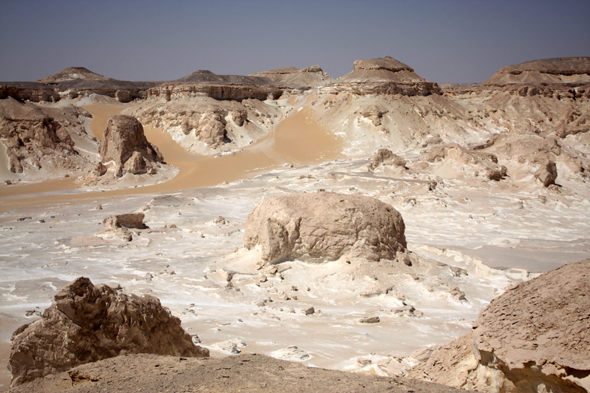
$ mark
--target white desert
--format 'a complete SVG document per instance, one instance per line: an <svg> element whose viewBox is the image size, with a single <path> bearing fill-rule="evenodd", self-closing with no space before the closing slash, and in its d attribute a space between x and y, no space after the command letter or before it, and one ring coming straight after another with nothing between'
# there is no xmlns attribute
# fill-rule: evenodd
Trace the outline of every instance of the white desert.
<svg viewBox="0 0 590 393"><path fill-rule="evenodd" d="M219 75L203 70L171 82L121 82L74 67L30 85L0 82L0 389L16 392L149 391L155 385L162 391L347 391L452 392L460 389L489 392L584 392L590 389L589 283L590 227L590 57L539 60L506 67L481 85L442 86L419 77L410 66L387 57L356 61L352 73L334 80L317 65L301 69L286 67L246 76ZM74 73L83 80L72 89L67 76Z"/></svg>

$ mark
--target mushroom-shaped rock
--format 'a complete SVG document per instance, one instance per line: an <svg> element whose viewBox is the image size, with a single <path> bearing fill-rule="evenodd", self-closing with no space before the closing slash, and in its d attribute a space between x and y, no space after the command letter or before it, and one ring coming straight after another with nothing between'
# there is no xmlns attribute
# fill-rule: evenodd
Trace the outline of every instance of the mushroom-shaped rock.
<svg viewBox="0 0 590 393"><path fill-rule="evenodd" d="M108 120L107 126L99 150L102 163L114 162L115 166L115 172L119 177L126 173L136 174L149 173L155 173L155 163L159 162L164 163L164 159L156 147L147 141L142 125L135 117L126 115L115 115Z"/></svg>
<svg viewBox="0 0 590 393"><path fill-rule="evenodd" d="M11 385L14 386L46 375L63 371L78 365L125 354L142 353L191 357L208 357L208 350L194 345L190 335L182 329L179 319L171 315L170 311L162 306L157 298L147 295L139 296L121 293L106 285L94 286L88 278L80 277L62 288L55 296L55 302L45 310L41 319L17 329L12 338L12 348L9 360L9 368L13 376Z"/></svg>
<svg viewBox="0 0 590 393"><path fill-rule="evenodd" d="M262 258L266 263L276 263L290 259L301 259L315 261L335 260L344 255L363 257L370 260L395 259L397 252L404 252L406 248L405 225L400 213L391 206L371 197L323 192L272 197L265 200L256 207L246 220L244 242L246 248L250 249L260 246Z"/></svg>

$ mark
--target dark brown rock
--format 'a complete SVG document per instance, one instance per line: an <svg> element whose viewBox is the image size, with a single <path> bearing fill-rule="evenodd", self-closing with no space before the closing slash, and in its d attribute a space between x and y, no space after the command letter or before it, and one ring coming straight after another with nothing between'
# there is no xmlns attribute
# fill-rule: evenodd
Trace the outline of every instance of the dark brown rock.
<svg viewBox="0 0 590 393"><path fill-rule="evenodd" d="M12 338L12 349L9 361L9 368L13 376L11 385L15 386L49 374L65 371L79 365L125 354L142 353L191 357L209 356L207 350L194 345L190 336L181 328L179 319L171 315L170 311L162 306L157 298L147 295L139 296L121 293L106 285L94 286L88 278L80 277L61 289L55 296L55 301L43 314L42 318L15 331Z"/></svg>

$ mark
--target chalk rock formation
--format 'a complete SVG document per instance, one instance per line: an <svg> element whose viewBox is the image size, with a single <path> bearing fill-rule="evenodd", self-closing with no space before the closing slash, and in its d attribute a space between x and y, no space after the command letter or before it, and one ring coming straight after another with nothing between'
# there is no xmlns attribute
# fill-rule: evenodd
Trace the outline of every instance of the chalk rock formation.
<svg viewBox="0 0 590 393"><path fill-rule="evenodd" d="M482 84L502 84L525 83L586 83L590 82L590 57L571 57L569 58L554 58L530 61L518 64L503 67L494 75Z"/></svg>
<svg viewBox="0 0 590 393"><path fill-rule="evenodd" d="M380 166L387 166L387 165L399 167L406 168L406 161L402 158L393 153L388 149L379 149L372 159L369 165L370 170L374 170Z"/></svg>
<svg viewBox="0 0 590 393"><path fill-rule="evenodd" d="M131 116L125 115L115 115L109 119L105 133L99 149L102 163L105 164L110 162L114 162L114 170L117 177L120 177L126 173L136 174L151 173L156 173L157 163L164 163L164 159L156 147L148 142L144 133L143 127L137 119Z"/></svg>
<svg viewBox="0 0 590 393"><path fill-rule="evenodd" d="M245 225L244 244L248 250L260 245L263 260L267 263L275 263L294 258L317 261L335 260L344 255L358 256L371 260L394 259L397 252L404 252L406 247L405 226L402 217L393 207L373 198L356 195L348 195L324 192L287 195L269 198L260 203L248 217Z"/></svg>
<svg viewBox="0 0 590 393"><path fill-rule="evenodd" d="M484 152L471 150L454 143L453 144L441 145L432 148L426 153L424 158L426 162L436 165L440 165L439 168L444 167L444 169L439 172L442 177L453 177L457 176L462 172L470 176L479 176L480 174L491 180L499 181L507 175L507 169L504 165L499 165L497 157L493 154Z"/></svg>
<svg viewBox="0 0 590 393"><path fill-rule="evenodd" d="M44 169L48 176L59 174L63 171L69 173L82 170L80 168L89 162L79 154L68 129L90 143L90 138L84 129L84 121L91 116L84 110L70 106L58 109L40 107L29 103L25 104L9 97L0 101L0 140L6 147L9 169L12 173L32 173Z"/></svg>
<svg viewBox="0 0 590 393"><path fill-rule="evenodd" d="M193 357L208 357L208 350L194 345L190 336L181 328L179 319L171 315L169 310L161 306L157 298L147 295L139 296L121 293L106 285L94 286L88 278L80 277L64 287L55 296L55 301L43 314L42 318L30 324L20 327L13 335L9 366L13 376L11 385L15 386L42 376L63 371L79 365L125 354L141 353Z"/></svg>
<svg viewBox="0 0 590 393"><path fill-rule="evenodd" d="M409 377L447 384L451 386L487 392L586 392L590 384L590 259L563 266L511 289L493 301L480 314L471 333L436 349L427 361L417 366L408 373Z"/></svg>

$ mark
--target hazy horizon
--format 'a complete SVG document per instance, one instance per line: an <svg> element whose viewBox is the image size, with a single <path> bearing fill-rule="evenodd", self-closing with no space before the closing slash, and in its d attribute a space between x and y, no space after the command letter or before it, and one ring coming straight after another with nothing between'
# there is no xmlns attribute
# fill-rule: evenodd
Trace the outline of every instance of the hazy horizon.
<svg viewBox="0 0 590 393"><path fill-rule="evenodd" d="M259 1L130 1L121 2L0 0L0 81L35 81L74 66L80 66L110 78L134 81L161 81L178 79L199 70L209 70L219 75L231 74L244 75L285 66L301 68L317 64L334 78L350 73L354 60L390 56L413 67L417 74L430 81L441 83L480 83L492 76L500 67L543 58L590 56L590 2L577 0L557 2L542 0L502 1L490 2L461 0L451 1L299 1L295 2Z"/></svg>

